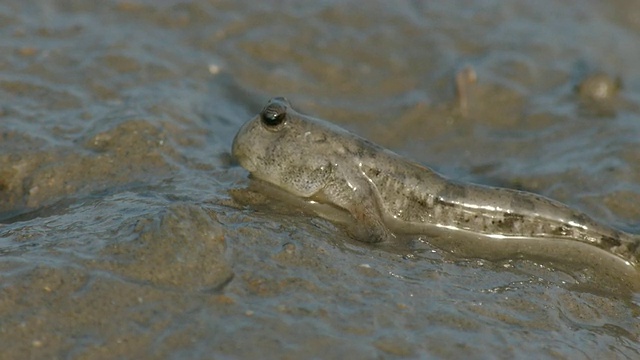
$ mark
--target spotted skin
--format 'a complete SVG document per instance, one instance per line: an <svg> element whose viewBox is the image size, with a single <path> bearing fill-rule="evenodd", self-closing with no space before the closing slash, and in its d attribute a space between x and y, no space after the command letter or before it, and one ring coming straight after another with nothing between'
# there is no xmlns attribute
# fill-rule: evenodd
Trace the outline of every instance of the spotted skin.
<svg viewBox="0 0 640 360"><path fill-rule="evenodd" d="M232 155L255 177L270 183L296 196L337 206L349 212L354 220L350 227L351 234L361 241L376 242L393 238L397 234L427 234L435 228L455 229L499 238L554 238L574 240L593 245L617 255L632 264L638 263L638 237L600 224L588 216L551 199L529 192L463 183L447 179L428 168L408 160L367 140L325 121L297 113L284 98L273 98L260 113L243 125L233 140Z"/></svg>

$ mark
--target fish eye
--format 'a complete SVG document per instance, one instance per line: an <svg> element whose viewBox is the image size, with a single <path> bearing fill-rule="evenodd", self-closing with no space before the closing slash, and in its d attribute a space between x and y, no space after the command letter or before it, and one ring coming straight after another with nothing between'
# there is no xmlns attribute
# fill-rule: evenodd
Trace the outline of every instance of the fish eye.
<svg viewBox="0 0 640 360"><path fill-rule="evenodd" d="M274 98L269 102L265 108L261 111L260 116L262 123L268 128L274 128L280 125L285 121L286 115L287 106L285 102L284 98Z"/></svg>

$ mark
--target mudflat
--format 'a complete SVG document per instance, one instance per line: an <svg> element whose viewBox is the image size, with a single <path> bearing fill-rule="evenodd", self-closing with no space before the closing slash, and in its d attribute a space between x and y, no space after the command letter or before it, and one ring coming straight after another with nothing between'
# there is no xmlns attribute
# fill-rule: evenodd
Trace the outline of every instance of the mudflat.
<svg viewBox="0 0 640 360"><path fill-rule="evenodd" d="M636 272L620 273L587 252L572 251L552 259L526 251L497 256L491 248L471 250L457 239L412 236L376 245L355 241L340 227L257 188L230 156L233 134L273 96L284 95L302 111L328 119L406 157L434 167L441 174L463 181L528 190L561 201L606 225L632 233L640 233L640 49L637 5L623 1L582 3L580 8L555 1L401 3L341 1L285 6L278 2L55 1L4 1L0 6L0 335L3 358L340 358L347 354L354 358L525 358L534 353L541 358L637 358L640 354L640 328Z"/></svg>

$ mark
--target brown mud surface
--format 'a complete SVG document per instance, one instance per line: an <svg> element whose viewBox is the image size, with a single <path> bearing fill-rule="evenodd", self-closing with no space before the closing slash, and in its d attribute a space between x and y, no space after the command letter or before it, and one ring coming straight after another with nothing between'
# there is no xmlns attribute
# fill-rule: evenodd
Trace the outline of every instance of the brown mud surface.
<svg viewBox="0 0 640 360"><path fill-rule="evenodd" d="M608 264L602 255L571 245L499 252L503 244L466 243L460 239L407 238L395 243L372 246L352 241L340 227L251 189L246 171L235 165L228 152L235 132L273 96L285 96L302 112L328 119L458 180L530 190L560 200L614 227L640 234L640 6L626 1L566 3L548 0L499 3L490 1L394 2L323 1L303 4L268 1L9 1L0 6L0 359L215 358L461 358L636 359L640 357L640 273Z"/></svg>

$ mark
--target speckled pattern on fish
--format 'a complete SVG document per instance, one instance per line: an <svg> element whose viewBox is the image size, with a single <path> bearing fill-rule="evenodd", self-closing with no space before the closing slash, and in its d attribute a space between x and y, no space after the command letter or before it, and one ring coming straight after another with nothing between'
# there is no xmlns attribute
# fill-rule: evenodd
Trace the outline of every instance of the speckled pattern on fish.
<svg viewBox="0 0 640 360"><path fill-rule="evenodd" d="M575 240L596 246L619 256L635 265L638 260L638 237L603 225L584 214L576 211L561 203L539 195L522 191L463 183L447 179L428 168L406 159L369 141L325 121L304 115L293 110L285 98L272 98L261 113L243 125L234 139L232 151L239 163L259 179L266 181L296 196L334 205L348 211L354 220L349 226L350 233L360 241L373 242L383 241L399 234L428 234L436 229L447 229L477 233L496 238L554 238Z"/></svg>

